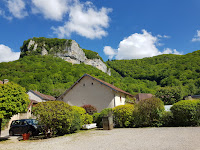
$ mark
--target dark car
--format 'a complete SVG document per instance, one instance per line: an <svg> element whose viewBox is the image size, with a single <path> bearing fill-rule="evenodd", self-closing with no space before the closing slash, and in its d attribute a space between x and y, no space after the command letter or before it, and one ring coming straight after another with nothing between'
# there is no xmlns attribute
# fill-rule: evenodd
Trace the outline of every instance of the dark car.
<svg viewBox="0 0 200 150"><path fill-rule="evenodd" d="M37 135L42 132L42 126L37 123L39 122L35 119L22 119L20 120L13 120L10 126L9 133L10 136L18 134L30 133L31 137L33 135Z"/></svg>

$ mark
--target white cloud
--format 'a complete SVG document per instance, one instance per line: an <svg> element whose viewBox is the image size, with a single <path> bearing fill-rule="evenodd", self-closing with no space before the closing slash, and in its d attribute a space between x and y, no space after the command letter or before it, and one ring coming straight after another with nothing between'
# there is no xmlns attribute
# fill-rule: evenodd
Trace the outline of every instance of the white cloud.
<svg viewBox="0 0 200 150"><path fill-rule="evenodd" d="M200 41L200 30L197 30L197 34L193 37L195 38L192 38L192 42L196 42Z"/></svg>
<svg viewBox="0 0 200 150"><path fill-rule="evenodd" d="M13 61L19 59L20 53L21 52L14 52L7 46L0 44L0 62L4 62Z"/></svg>
<svg viewBox="0 0 200 150"><path fill-rule="evenodd" d="M105 8L104 7L99 10L90 2L81 3L78 1L76 1L71 7L70 5L69 14L69 21L65 22L66 23L62 26L57 27L53 27L54 33L58 35L58 37L63 38L66 36L68 37L74 32L78 34L87 38L93 39L96 38L100 38L107 35L107 33L104 29L108 27L109 25L109 20L108 13L111 12L111 9Z"/></svg>
<svg viewBox="0 0 200 150"><path fill-rule="evenodd" d="M105 55L108 55L110 60L111 59L117 54L117 51L111 47L109 46L105 46L103 52L104 50Z"/></svg>
<svg viewBox="0 0 200 150"><path fill-rule="evenodd" d="M66 15L67 12L69 7L68 4L71 0L32 0L33 8L32 7L32 12L36 14L39 13L43 14L46 19L56 20L57 21L61 21L63 19L64 15Z"/></svg>
<svg viewBox="0 0 200 150"><path fill-rule="evenodd" d="M171 54L182 55L182 53L177 51L176 49L165 48L163 52L160 54Z"/></svg>
<svg viewBox="0 0 200 150"><path fill-rule="evenodd" d="M120 42L118 49L115 50L113 49L109 46L105 46L104 48L104 52L109 58L113 58L115 54L115 58L120 60L123 59L140 59L146 57L150 57L162 54L181 54L175 48L174 50L167 48L162 52L157 49L156 45L160 44L158 43L159 39L158 36L154 36L150 33L145 30L142 30L143 33L142 34L136 33L126 38Z"/></svg>
<svg viewBox="0 0 200 150"><path fill-rule="evenodd" d="M7 6L11 14L15 17L20 19L25 17L29 15L28 14L26 10L25 12L26 7L25 6L25 2L22 0L8 0L7 2Z"/></svg>

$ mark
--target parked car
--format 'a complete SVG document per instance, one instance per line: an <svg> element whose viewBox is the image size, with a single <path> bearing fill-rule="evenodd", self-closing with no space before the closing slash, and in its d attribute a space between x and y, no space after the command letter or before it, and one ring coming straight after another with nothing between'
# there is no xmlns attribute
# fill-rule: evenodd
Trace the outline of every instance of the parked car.
<svg viewBox="0 0 200 150"><path fill-rule="evenodd" d="M37 123L39 122L35 119L22 119L20 120L13 120L10 126L9 133L10 137L11 136L18 134L21 134L19 135L26 133L30 133L31 137L33 135L37 135L42 132L42 126Z"/></svg>

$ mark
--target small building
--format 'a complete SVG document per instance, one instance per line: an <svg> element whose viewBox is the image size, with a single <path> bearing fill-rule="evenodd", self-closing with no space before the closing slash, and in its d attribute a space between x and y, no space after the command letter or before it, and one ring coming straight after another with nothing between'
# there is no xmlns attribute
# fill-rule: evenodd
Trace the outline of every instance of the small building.
<svg viewBox="0 0 200 150"><path fill-rule="evenodd" d="M133 97L135 97L129 93L122 90L116 87L115 86L104 81L94 77L88 74L84 74L81 78L76 81L73 85L60 96L56 99L66 102L70 105L81 106L88 104L92 105L96 107L98 112L105 108L112 108L119 105L124 105L125 103L126 96Z"/></svg>
<svg viewBox="0 0 200 150"><path fill-rule="evenodd" d="M187 100L200 99L200 95L192 95L188 96L185 96L184 99Z"/></svg>
<svg viewBox="0 0 200 150"><path fill-rule="evenodd" d="M154 96L152 94L148 93L139 93L134 96L136 102L138 102L145 99L151 98Z"/></svg>
<svg viewBox="0 0 200 150"><path fill-rule="evenodd" d="M27 93L29 96L30 101L33 101L33 105L35 102L35 104L39 102L41 102L52 101L56 99L55 97L48 95L43 94L37 91L29 90Z"/></svg>

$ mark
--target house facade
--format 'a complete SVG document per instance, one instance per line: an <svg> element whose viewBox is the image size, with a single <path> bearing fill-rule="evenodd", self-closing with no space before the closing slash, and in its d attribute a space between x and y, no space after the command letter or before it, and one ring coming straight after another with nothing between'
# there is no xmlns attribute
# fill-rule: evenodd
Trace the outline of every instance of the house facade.
<svg viewBox="0 0 200 150"><path fill-rule="evenodd" d="M33 105L34 103L43 102L55 100L55 97L48 95L43 94L37 91L29 90L27 93L29 96L30 101L33 101Z"/></svg>
<svg viewBox="0 0 200 150"><path fill-rule="evenodd" d="M85 74L78 80L67 90L59 97L57 99L65 102L73 106L81 106L89 104L94 106L96 107L98 112L105 108L112 108L119 105L124 105L126 96L133 97L131 94L124 91L118 88L113 85L101 80L94 77L88 74Z"/></svg>

